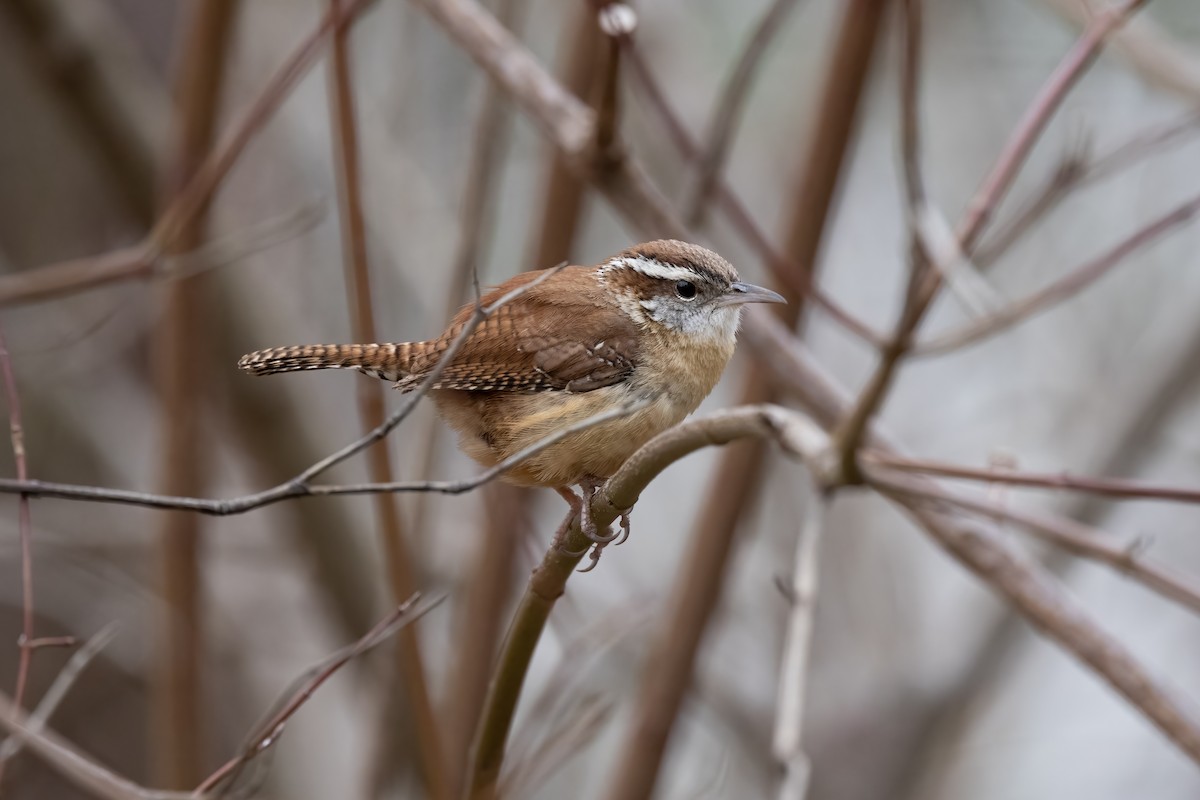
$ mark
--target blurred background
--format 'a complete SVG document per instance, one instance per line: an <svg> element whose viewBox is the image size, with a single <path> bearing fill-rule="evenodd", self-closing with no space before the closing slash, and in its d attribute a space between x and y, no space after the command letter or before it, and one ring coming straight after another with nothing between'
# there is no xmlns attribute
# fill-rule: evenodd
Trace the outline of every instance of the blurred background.
<svg viewBox="0 0 1200 800"><path fill-rule="evenodd" d="M1 319L21 400L29 474L40 479L208 497L240 496L281 482L360 435L377 402L400 403L382 382L336 371L253 380L234 367L240 353L278 344L356 341L366 297L380 341L429 339L469 295L471 266L485 283L560 261L592 264L640 239L600 197L561 173L553 147L415 3L378 0L351 27L345 50L359 150L367 284L342 264L356 237L340 208L337 88L328 46L244 149L210 206L157 263L172 274L6 300ZM31 502L36 635L88 638L115 621L117 637L75 682L50 726L110 769L144 785L190 789L238 751L249 731L299 674L383 618L404 586L448 598L390 644L346 666L311 699L242 784L277 798L435 797L420 776L430 712L449 759L462 758L496 642L564 510L554 493L488 490L461 495L302 499L227 518L47 499ZM1100 680L1038 634L885 501L861 491L838 495L824 540L804 737L814 767L809 798L1192 798L1200 791L1197 767ZM1 0L0 10L0 272L10 275L137 246L179 193L211 144L226 142L279 68L318 26L329 5L309 0ZM778 581L788 570L807 496L804 468L768 449L747 486L713 482L734 447L704 450L671 467L641 496L630 540L570 584L537 651L508 749L512 797L603 796L672 586L697 528L728 518L738 535L656 793L665 798L769 796L778 777L770 746L787 603ZM667 0L637 5L636 50L691 137L703 143L733 68L748 47L761 50L723 171L758 227L786 254L801 241L824 292L880 332L890 330L904 295L909 250L899 153L900 2ZM1135 253L1068 302L984 342L908 363L880 420L910 453L958 462L1194 484L1200 475L1200 228L1185 226ZM1061 107L998 213L1002 229L1057 175L1180 121L1175 134L1075 190L986 267L986 283L1002 304L1032 293L1197 193L1200 141L1186 121L1200 101L1200 15L1190 0L1154 0L1103 54ZM956 219L1032 97L1081 32L1087 9L1076 0L931 0L925 3L921 119L927 192ZM1050 565L1103 624L1181 692L1200 697L1196 617L1108 569L1043 549L1007 528L1004 535ZM494 0L488 5L571 91L591 100L604 82L606 50L588 3ZM1200 575L1199 515L1193 507L1008 489L1006 503L1056 510L1102 529L1149 537L1151 554ZM425 404L375 452L334 468L332 481L469 477L476 472ZM621 64L620 138L678 210L696 196L696 160L681 153L635 71ZM22 590L17 501L0 499L0 690L17 682ZM797 333L842 384L857 389L876 361L876 350L807 305ZM759 253L713 204L696 229L750 280L782 289ZM26 752L8 762L0 792L11 798L86 797ZM736 405L756 367L743 346L703 410ZM34 650L25 706L33 707L71 654L68 647ZM834 126L828 211L809 207L823 126ZM919 339L961 327L972 313L948 293L934 307ZM850 25L859 24L861 87L838 54ZM419 640L428 708L413 710L410 649ZM766 38L750 43L765 13L778 4ZM16 474L8 444L1 446L2 474ZM796 232L816 218L819 238Z"/></svg>

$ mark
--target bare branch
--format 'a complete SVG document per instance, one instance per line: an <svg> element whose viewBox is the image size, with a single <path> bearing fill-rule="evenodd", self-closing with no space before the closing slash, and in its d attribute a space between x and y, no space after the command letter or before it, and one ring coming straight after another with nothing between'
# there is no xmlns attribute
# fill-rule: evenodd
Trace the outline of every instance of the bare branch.
<svg viewBox="0 0 1200 800"><path fill-rule="evenodd" d="M1140 556L1145 541L1139 537L1127 542L1068 518L1023 511L990 499L983 499L947 489L933 481L891 474L868 468L868 481L889 496L898 494L929 499L984 515L993 520L1014 522L1036 536L1073 554L1105 564L1143 584L1153 591L1195 612L1200 614L1200 586L1167 567L1151 563Z"/></svg>
<svg viewBox="0 0 1200 800"><path fill-rule="evenodd" d="M909 514L944 547L1015 607L1044 635L1053 640L1100 676L1144 715L1195 762L1200 763L1200 724L1191 703L1156 678L1117 638L1100 628L1064 587L1045 568L1015 552L989 526L952 516L918 503L906 504Z"/></svg>
<svg viewBox="0 0 1200 800"><path fill-rule="evenodd" d="M568 516L530 581L516 611L489 692L474 748L472 771L467 797L477 798L495 795L510 727L532 656L547 620L574 569L592 542L581 533L578 517ZM615 521L621 510L630 509L650 482L670 464L703 447L724 444L743 438L765 438L779 441L787 451L817 465L826 436L804 416L772 405L741 407L688 421L660 434L637 451L591 499L591 517L600 531ZM664 669L662 680L672 680ZM678 652L667 660L679 661ZM679 685L680 698L687 685Z"/></svg>
<svg viewBox="0 0 1200 800"><path fill-rule="evenodd" d="M698 155L695 175L684 215L689 225L695 226L703 222L728 153L754 78L776 35L782 30L789 15L797 5L796 0L774 0L761 17L744 46L716 103L708 133Z"/></svg>
<svg viewBox="0 0 1200 800"><path fill-rule="evenodd" d="M1105 253L1077 267L1061 278L1027 297L960 329L936 337L913 348L913 354L923 356L943 354L980 341L1004 331L1033 316L1077 295L1082 290L1108 273L1135 251L1152 243L1162 236L1195 217L1200 210L1199 195L1151 223L1139 229Z"/></svg>
<svg viewBox="0 0 1200 800"><path fill-rule="evenodd" d="M1200 488L1168 486L1130 479L1078 476L1067 473L1047 473L1000 471L926 459L907 458L867 450L864 454L864 461L900 471L991 483L1036 488L1074 491L1119 498L1154 500L1188 503L1200 503Z"/></svg>
<svg viewBox="0 0 1200 800"><path fill-rule="evenodd" d="M349 0L323 17L319 25L289 56L274 74L223 144L212 151L163 212L154 229L144 242L132 247L99 256L60 262L0 278L0 308L75 292L114 282L156 276L158 260L165 253L174 253L179 249L181 232L198 216L242 154L319 56L329 33L348 24L376 0Z"/></svg>
<svg viewBox="0 0 1200 800"><path fill-rule="evenodd" d="M1147 1L1125 0L1120 5L1100 13L1050 75L1010 135L990 171L972 199L956 231L961 252L970 255L996 207L1003 198L1040 135L1069 92L1095 59L1107 36ZM869 421L887 397L900 363L910 348L911 340L941 286L941 273L914 263L910 296L891 339L855 405L835 434L842 457L842 471L849 482L858 481L856 457Z"/></svg>
<svg viewBox="0 0 1200 800"><path fill-rule="evenodd" d="M36 734L41 732L74 683L90 663L107 645L115 636L117 629L117 623L110 623L89 640L73 654L39 702L37 707L24 723L28 732ZM0 762L16 756L22 749L25 744L14 736L0 742Z"/></svg>
<svg viewBox="0 0 1200 800"><path fill-rule="evenodd" d="M22 631L18 639L19 654L15 688L12 702L18 710L22 708L27 687L34 646L34 600L31 509L28 494L21 494L18 501L18 523L20 546L21 574L21 609ZM21 405L8 346L4 334L0 330L0 371L7 403L11 446L19 482L28 480L28 471ZM7 760L0 757L0 785L2 782Z"/></svg>
<svg viewBox="0 0 1200 800"><path fill-rule="evenodd" d="M811 763L803 748L802 735L811 645L819 578L819 546L824 530L827 507L831 496L814 481L797 540L793 570L788 595L790 605L783 657L781 663L772 751L783 772L779 793L779 800L802 800L806 796L811 772Z"/></svg>
<svg viewBox="0 0 1200 800"><path fill-rule="evenodd" d="M251 732L242 752L210 775L196 788L195 793L202 796L214 791L218 786L232 782L245 764L260 755L278 742L289 721L325 682L348 663L382 644L444 601L444 595L423 602L419 593L414 593L358 640L328 657L304 672L281 696L275 704L276 710L268 713L267 718Z"/></svg>

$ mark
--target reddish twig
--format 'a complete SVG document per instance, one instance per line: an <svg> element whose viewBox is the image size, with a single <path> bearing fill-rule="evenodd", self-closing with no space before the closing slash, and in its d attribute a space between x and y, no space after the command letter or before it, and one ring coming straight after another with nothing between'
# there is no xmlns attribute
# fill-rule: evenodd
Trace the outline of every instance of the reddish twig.
<svg viewBox="0 0 1200 800"><path fill-rule="evenodd" d="M864 455L864 460L891 469L950 478L1043 489L1076 491L1118 498L1153 500L1186 503L1200 503L1200 488L1164 486L1138 480L1098 477L1077 476L1066 473L1042 473L993 470L925 459L907 458L868 450Z"/></svg>
<svg viewBox="0 0 1200 800"><path fill-rule="evenodd" d="M1075 296L1082 290L1107 274L1134 252L1150 244L1200 213L1200 196L1197 196L1151 223L1139 229L1105 253L1080 265L1061 278L1027 297L959 329L936 337L913 348L912 354L922 356L943 354L980 341L1004 331L1031 317Z"/></svg>
<svg viewBox="0 0 1200 800"><path fill-rule="evenodd" d="M688 194L683 218L693 227L703 222L714 193L744 107L749 96L752 82L774 38L782 29L789 15L797 5L796 0L774 0L767 10L763 13L741 52L716 104L707 135L696 160L695 176Z"/></svg>
<svg viewBox="0 0 1200 800"><path fill-rule="evenodd" d="M980 267L986 267L1002 256L1011 246L1036 225L1048 218L1052 210L1076 189L1109 177L1149 157L1161 154L1167 147L1183 140L1187 134L1194 133L1200 122L1200 112L1193 112L1178 120L1150 128L1134 136L1105 155L1094 160L1089 159L1086 149L1080 147L1067 153L1039 191L1003 226L979 245L973 259Z"/></svg>
<svg viewBox="0 0 1200 800"><path fill-rule="evenodd" d="M159 217L158 222L145 241L136 246L89 258L73 259L6 276L0 276L0 308L71 293L118 281L152 278L159 274L163 254L189 250L181 244L181 233L202 211L249 144L264 127L320 54L328 34L346 25L376 0L348 0L348 4L340 6L341 13L328 12L314 31L300 43L273 75L223 143L211 151Z"/></svg>
<svg viewBox="0 0 1200 800"><path fill-rule="evenodd" d="M370 651L413 623L443 601L443 596L421 604L418 592L412 595L359 639L308 670L293 682L294 689L289 689L276 705L278 709L251 733L243 750L211 774L196 787L195 794L202 796L223 784L228 785L244 765L276 744L290 720L316 692L319 688L349 662Z"/></svg>
<svg viewBox="0 0 1200 800"><path fill-rule="evenodd" d="M1147 0L1126 0L1121 5L1099 14L1047 79L1010 135L991 169L972 199L956 231L960 252L969 255L983 232L995 208L1003 198L1036 141L1063 100L1094 60L1107 36ZM914 289L879 363L849 414L836 433L845 481L853 483L861 479L857 472L856 457L869 421L888 395L900 363L910 347L912 337L940 288L941 272L924 268L919 257L913 264Z"/></svg>
<svg viewBox="0 0 1200 800"><path fill-rule="evenodd" d="M798 297L804 296L848 331L860 339L875 346L881 346L885 340L879 333L850 313L823 292L798 265L797 261L786 256L772 244L769 238L754 220L753 215L724 179L719 177L715 186L716 199L722 210L743 239L763 261L774 277L787 287ZM644 92L650 105L658 114L668 134L678 150L689 161L699 157L699 145L685 127L636 47L628 45L627 57L633 75Z"/></svg>
<svg viewBox="0 0 1200 800"><path fill-rule="evenodd" d="M1140 556L1147 543L1141 538L1126 541L1071 519L1020 510L998 501L971 496L946 488L932 480L900 475L864 465L870 484L886 495L910 504L913 498L923 498L982 515L993 521L1016 523L1033 535L1074 555L1105 564L1137 581L1158 594L1200 615L1200 589L1195 582L1162 565L1151 563Z"/></svg>
<svg viewBox="0 0 1200 800"><path fill-rule="evenodd" d="M348 29L342 26L334 28L330 52L330 81L329 100L343 249L343 267L353 342L378 342L374 317L361 186L361 169L355 104L349 60ZM436 800L451 797L443 747L443 733L435 715L416 629L408 626L397 638L398 668L412 709L420 754L421 771L428 796ZM388 579L394 601L399 602L417 591L417 570L402 527L396 495L381 492L373 497ZM360 419L367 432L383 424L386 417L384 395L386 384L359 381L357 395ZM394 473L388 448L381 442L365 450L371 481L385 484L393 481ZM329 17L347 16L349 0L330 0ZM398 755L392 751L386 755L391 761Z"/></svg>

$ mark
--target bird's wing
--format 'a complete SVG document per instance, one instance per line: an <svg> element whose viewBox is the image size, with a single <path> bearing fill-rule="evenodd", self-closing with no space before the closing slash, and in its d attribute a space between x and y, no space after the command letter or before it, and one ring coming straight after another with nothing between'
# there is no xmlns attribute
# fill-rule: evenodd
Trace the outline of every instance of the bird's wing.
<svg viewBox="0 0 1200 800"><path fill-rule="evenodd" d="M478 391L540 392L545 391L587 392L627 380L638 362L638 329L629 317L588 297L555 297L553 303L535 289L500 307L478 325L439 378L434 388ZM473 307L464 308L444 335L431 345L410 376L400 383L401 389L413 388L435 367L442 354L449 349L469 319ZM507 284L483 299L485 304L503 296Z"/></svg>

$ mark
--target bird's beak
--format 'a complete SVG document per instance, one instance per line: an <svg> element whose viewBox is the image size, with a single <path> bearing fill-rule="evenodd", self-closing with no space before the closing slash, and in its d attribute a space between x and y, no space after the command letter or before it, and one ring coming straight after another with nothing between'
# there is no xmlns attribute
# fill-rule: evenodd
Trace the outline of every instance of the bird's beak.
<svg viewBox="0 0 1200 800"><path fill-rule="evenodd" d="M746 303L787 303L786 299L781 295L771 290L755 285L739 281L733 283L727 293L717 299L716 304L722 306L740 305Z"/></svg>

